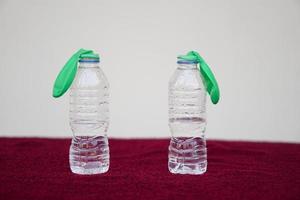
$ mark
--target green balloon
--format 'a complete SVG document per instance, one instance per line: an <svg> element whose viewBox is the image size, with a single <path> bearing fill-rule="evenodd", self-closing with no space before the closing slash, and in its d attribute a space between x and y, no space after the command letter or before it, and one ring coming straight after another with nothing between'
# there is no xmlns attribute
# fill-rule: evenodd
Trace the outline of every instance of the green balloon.
<svg viewBox="0 0 300 200"><path fill-rule="evenodd" d="M208 65L205 61L199 54L198 52L194 51L190 51L185 55L181 55L176 58L183 60L198 62L199 64L199 71L203 78L204 79L203 82L205 86L206 90L209 94L212 102L213 104L217 104L219 101L220 97L220 93L218 84L215 78L213 73Z"/></svg>
<svg viewBox="0 0 300 200"><path fill-rule="evenodd" d="M76 53L72 55L72 56L67 62L61 70L56 79L53 88L53 97L57 98L61 96L68 90L72 83L76 75L77 71L77 65L80 58L85 57L89 57L98 56L98 58L99 58L98 54L94 54L92 50L79 49Z"/></svg>

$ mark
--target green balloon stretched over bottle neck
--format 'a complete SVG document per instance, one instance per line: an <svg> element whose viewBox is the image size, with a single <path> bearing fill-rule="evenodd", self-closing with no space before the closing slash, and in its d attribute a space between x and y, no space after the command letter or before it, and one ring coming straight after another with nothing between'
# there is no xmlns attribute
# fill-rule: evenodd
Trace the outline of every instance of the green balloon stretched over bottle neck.
<svg viewBox="0 0 300 200"><path fill-rule="evenodd" d="M57 98L60 97L68 90L72 83L76 75L77 71L77 67L78 63L81 58L87 58L98 59L99 61L99 55L94 53L92 50L79 49L76 53L74 53L61 70L56 79L53 88L53 97Z"/></svg>
<svg viewBox="0 0 300 200"><path fill-rule="evenodd" d="M218 84L215 78L213 73L208 65L205 61L199 54L198 52L194 51L190 51L185 55L181 55L177 57L178 59L182 60L191 61L199 63L199 71L203 78L203 82L205 86L206 90L209 94L212 102L213 104L217 104L219 101L220 97L220 93Z"/></svg>

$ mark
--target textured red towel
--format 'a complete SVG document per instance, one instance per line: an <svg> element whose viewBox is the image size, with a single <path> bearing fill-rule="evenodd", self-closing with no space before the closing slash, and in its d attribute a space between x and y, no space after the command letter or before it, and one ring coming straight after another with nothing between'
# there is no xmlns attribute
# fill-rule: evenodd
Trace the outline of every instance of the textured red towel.
<svg viewBox="0 0 300 200"><path fill-rule="evenodd" d="M200 200L211 199L223 200L221 199L247 199L251 200L266 199L300 199L300 144L268 143L238 142L208 141L208 172L199 176L185 175L174 175L169 173L167 167L167 156L168 140L110 140L111 158L110 171L104 175L83 176L72 174L69 169L68 158L70 139L9 139L1 138L0 143L0 199L36 200L61 199L71 200L128 199L196 199Z"/></svg>

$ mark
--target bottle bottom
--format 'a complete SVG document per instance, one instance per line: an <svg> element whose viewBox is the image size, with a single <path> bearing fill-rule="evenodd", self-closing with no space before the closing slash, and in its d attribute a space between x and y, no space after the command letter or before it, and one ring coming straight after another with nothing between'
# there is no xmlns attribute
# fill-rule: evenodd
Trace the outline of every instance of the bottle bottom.
<svg viewBox="0 0 300 200"><path fill-rule="evenodd" d="M70 166L71 171L76 174L84 175L88 175L99 174L106 173L108 171L109 167L110 166L101 166L97 164L91 166L91 169L87 169L86 167L72 166Z"/></svg>
<svg viewBox="0 0 300 200"><path fill-rule="evenodd" d="M109 151L108 140L106 136L90 137L81 136L79 137L75 137L72 139L72 143L70 147L70 152L69 156L70 168L73 173L85 175L98 174L104 173L108 171L109 167Z"/></svg>
<svg viewBox="0 0 300 200"><path fill-rule="evenodd" d="M170 142L169 148L168 167L170 172L176 174L188 174L197 175L205 173L207 169L207 160L206 145L205 138L199 137L186 138L180 137L182 138L172 138Z"/></svg>
<svg viewBox="0 0 300 200"><path fill-rule="evenodd" d="M195 164L189 164L173 163L169 162L169 171L174 174L184 174L199 175L204 174L206 172L207 168L206 169L207 163Z"/></svg>

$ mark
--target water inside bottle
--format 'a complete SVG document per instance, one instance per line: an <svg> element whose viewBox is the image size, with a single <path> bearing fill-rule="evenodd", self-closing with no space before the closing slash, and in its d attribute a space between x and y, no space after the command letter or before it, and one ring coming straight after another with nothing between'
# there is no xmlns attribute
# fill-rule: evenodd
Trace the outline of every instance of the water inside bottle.
<svg viewBox="0 0 300 200"><path fill-rule="evenodd" d="M187 138L183 137L181 138L171 138L169 149L169 161L168 165L169 169L172 173L185 174L202 174L206 171L207 165L206 154L206 150L205 139L200 137L195 137Z"/></svg>
<svg viewBox="0 0 300 200"><path fill-rule="evenodd" d="M204 136L205 122L204 118L192 118L174 119L170 118L170 126L174 133L177 133L171 139L169 147L169 161L168 165L170 172L180 174L202 174L206 172L207 166L207 156L206 141ZM180 137L180 135L188 135L193 137Z"/></svg>
<svg viewBox="0 0 300 200"><path fill-rule="evenodd" d="M72 143L70 147L70 165L72 172L79 174L94 174L103 173L108 171L109 165L109 155L108 140L106 136L88 137L90 136L81 136L79 137L75 137L72 139Z"/></svg>

